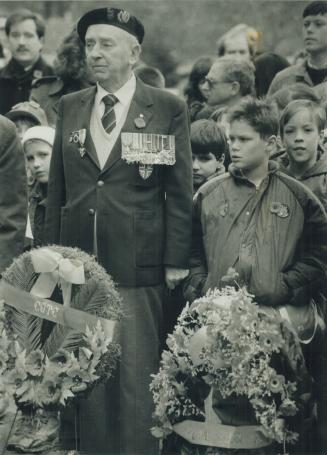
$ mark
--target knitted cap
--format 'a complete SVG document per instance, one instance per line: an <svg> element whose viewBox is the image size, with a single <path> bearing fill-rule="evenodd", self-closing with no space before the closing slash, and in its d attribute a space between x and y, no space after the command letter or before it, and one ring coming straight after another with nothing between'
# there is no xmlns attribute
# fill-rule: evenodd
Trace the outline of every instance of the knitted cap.
<svg viewBox="0 0 327 455"><path fill-rule="evenodd" d="M39 140L43 141L47 143L52 147L54 142L55 133L55 129L51 127L47 126L36 126L29 128L25 133L22 139L23 148L28 140Z"/></svg>

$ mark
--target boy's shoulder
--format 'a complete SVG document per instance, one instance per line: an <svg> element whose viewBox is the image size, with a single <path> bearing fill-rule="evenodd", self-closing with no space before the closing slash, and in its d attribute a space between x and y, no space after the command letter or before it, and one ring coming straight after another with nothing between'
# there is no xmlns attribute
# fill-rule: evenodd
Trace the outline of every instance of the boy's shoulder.
<svg viewBox="0 0 327 455"><path fill-rule="evenodd" d="M199 188L196 194L201 194L202 198L206 197L208 195L225 184L232 179L231 173L227 172L223 174L222 174L210 179Z"/></svg>
<svg viewBox="0 0 327 455"><path fill-rule="evenodd" d="M275 175L293 194L293 195L302 207L302 208L306 207L309 202L314 205L318 205L321 206L321 203L315 194L304 184L300 181L283 172L282 170L278 170Z"/></svg>

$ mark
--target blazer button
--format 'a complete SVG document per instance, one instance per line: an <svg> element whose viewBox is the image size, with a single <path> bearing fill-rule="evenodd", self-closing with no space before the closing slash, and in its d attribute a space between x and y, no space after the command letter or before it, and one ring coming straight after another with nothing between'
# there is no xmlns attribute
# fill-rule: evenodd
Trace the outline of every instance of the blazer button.
<svg viewBox="0 0 327 455"><path fill-rule="evenodd" d="M90 208L88 212L90 216L93 216L95 214L95 210L91 208Z"/></svg>
<svg viewBox="0 0 327 455"><path fill-rule="evenodd" d="M100 180L97 182L98 187L102 187L104 185L104 181Z"/></svg>

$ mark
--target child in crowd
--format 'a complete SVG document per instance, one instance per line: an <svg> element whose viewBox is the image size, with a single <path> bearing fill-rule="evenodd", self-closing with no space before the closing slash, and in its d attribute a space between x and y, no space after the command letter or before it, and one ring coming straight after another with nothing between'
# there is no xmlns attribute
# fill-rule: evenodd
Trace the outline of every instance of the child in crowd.
<svg viewBox="0 0 327 455"><path fill-rule="evenodd" d="M288 174L300 181L311 189L321 201L327 211L327 155L319 145L323 137L323 131L326 126L326 114L324 109L318 104L309 100L296 100L289 103L282 113L280 120L280 134L286 150L288 160L288 164L285 169Z"/></svg>
<svg viewBox="0 0 327 455"><path fill-rule="evenodd" d="M44 111L39 104L33 101L27 101L16 104L11 109L6 115L6 117L13 121L16 127L19 138L22 139L26 131L30 128L38 125L47 126L48 124L45 112ZM35 182L34 178L25 160L28 188L29 192L30 192Z"/></svg>
<svg viewBox="0 0 327 455"><path fill-rule="evenodd" d="M190 133L192 151L193 165L193 182L194 194L198 189L199 187L208 180L225 172L225 163L228 162L229 154L227 138L222 128L213 120L200 119L191 124L191 135Z"/></svg>
<svg viewBox="0 0 327 455"><path fill-rule="evenodd" d="M199 189L195 197L194 210L191 267L190 274L185 281L184 291L187 300L192 301L210 289L223 286L228 275L229 268L233 267L239 275L239 282L246 285L258 303L264 306L278 308L294 308L293 312L301 314L301 308L306 311L312 299L316 283L324 279L327 261L327 220L325 211L315 195L303 185L280 171L277 164L269 160L270 155L275 146L278 129L278 117L276 109L265 101L248 98L241 101L229 114L230 128L230 150L232 163L228 173L210 181ZM309 445L303 428L300 428L301 436L297 450Z"/></svg>
<svg viewBox="0 0 327 455"><path fill-rule="evenodd" d="M11 109L5 116L15 123L19 138L22 140L25 132L30 128L38 125L47 126L48 124L45 112L44 111L39 104L34 101L27 101L16 104Z"/></svg>
<svg viewBox="0 0 327 455"><path fill-rule="evenodd" d="M278 118L276 110L267 102L250 98L242 100L230 113L230 150L232 163L229 167L229 172L217 179L213 179L198 191L195 203L193 252L196 265L201 264L205 280L203 292L215 287L220 287L229 267L234 267L242 280L262 304L276 306L296 299L298 303L300 289L320 277L324 277L327 260L327 233L326 214L317 198L300 183L279 171L277 164L269 160L270 152L275 146L278 129ZM205 233L203 239L200 233Z"/></svg>
<svg viewBox="0 0 327 455"><path fill-rule="evenodd" d="M225 173L224 163L229 154L227 140L222 128L221 128L212 120L206 120L202 119L191 124L191 131L190 136L191 140L193 163L193 191L196 192L200 186L208 180L218 175ZM183 294L181 286L177 286L173 291L166 291L165 295L164 334L163 339L165 340L168 333L172 332L177 320L178 315L179 315L186 303Z"/></svg>
<svg viewBox="0 0 327 455"><path fill-rule="evenodd" d="M323 131L326 126L326 114L324 109L314 101L306 100L296 100L289 103L282 113L280 120L280 132L286 151L289 162L285 169L287 173L309 187L322 203L327 211L327 156L323 148L319 146L323 138ZM320 349L307 348L306 358L310 360L310 368L315 380L315 389L317 397L317 411L318 419L315 437L317 453L326 454L327 440L325 429L327 420L327 382L326 378L327 364L327 337L325 333L320 345ZM316 285L320 292L316 296L316 300L326 321L326 278L321 283Z"/></svg>
<svg viewBox="0 0 327 455"><path fill-rule="evenodd" d="M54 141L55 131L52 127L46 126L36 126L27 130L24 135L22 140L23 148L27 164L36 183L29 197L29 220L26 235L27 239L31 239L30 243L33 247L42 246L44 238L44 228L46 205L48 177L53 144Z"/></svg>

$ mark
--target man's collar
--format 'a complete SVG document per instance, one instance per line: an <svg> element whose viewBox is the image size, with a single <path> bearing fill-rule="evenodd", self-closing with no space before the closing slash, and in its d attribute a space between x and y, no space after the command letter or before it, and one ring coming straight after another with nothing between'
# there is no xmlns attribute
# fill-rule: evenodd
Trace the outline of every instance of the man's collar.
<svg viewBox="0 0 327 455"><path fill-rule="evenodd" d="M30 66L29 65L28 69L24 68L16 59L12 58L11 59L7 65L2 71L2 75L5 76L11 77L14 75L22 75L27 74L36 69L42 68L43 63L43 59L40 55L37 60Z"/></svg>
<svg viewBox="0 0 327 455"><path fill-rule="evenodd" d="M136 79L134 73L132 73L132 74L128 81L119 89L115 92L113 93L117 98L121 104L125 106L129 104L135 92L136 84ZM106 90L97 82L97 86L96 103L100 104L104 96L106 96L109 92Z"/></svg>

